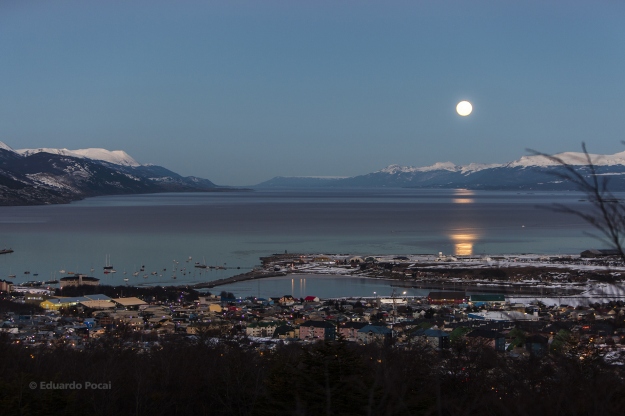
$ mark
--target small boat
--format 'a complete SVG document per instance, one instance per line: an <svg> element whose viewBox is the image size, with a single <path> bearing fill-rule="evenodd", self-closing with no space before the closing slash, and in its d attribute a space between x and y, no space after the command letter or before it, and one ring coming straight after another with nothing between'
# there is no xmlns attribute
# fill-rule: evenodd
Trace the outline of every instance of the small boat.
<svg viewBox="0 0 625 416"><path fill-rule="evenodd" d="M107 255L105 259L105 263L104 270L109 270L113 269L113 267L110 263L110 255L111 254Z"/></svg>
<svg viewBox="0 0 625 416"><path fill-rule="evenodd" d="M143 277L145 279L147 279L149 276L146 274L144 274Z"/></svg>
<svg viewBox="0 0 625 416"><path fill-rule="evenodd" d="M135 276L138 276L139 272L135 272L131 275Z"/></svg>
<svg viewBox="0 0 625 416"><path fill-rule="evenodd" d="M128 278L124 278L124 281L127 282L130 280Z"/></svg>
<svg viewBox="0 0 625 416"><path fill-rule="evenodd" d="M30 273L30 271L24 271L25 276L26 275L29 275Z"/></svg>
<svg viewBox="0 0 625 416"><path fill-rule="evenodd" d="M209 266L206 265L206 258L202 257L202 259L204 262L203 264L198 261L195 262L195 267L197 267L199 269L205 269Z"/></svg>

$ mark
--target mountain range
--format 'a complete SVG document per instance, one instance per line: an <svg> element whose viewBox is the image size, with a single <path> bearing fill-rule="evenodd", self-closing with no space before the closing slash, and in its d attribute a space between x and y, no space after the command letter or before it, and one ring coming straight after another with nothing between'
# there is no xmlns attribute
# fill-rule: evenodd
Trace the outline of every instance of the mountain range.
<svg viewBox="0 0 625 416"><path fill-rule="evenodd" d="M34 205L66 203L88 197L104 195L173 192L214 191L228 189L217 186L208 180L191 176L184 177L161 166L140 164L124 151L109 151L105 149L82 149L76 150L43 148L15 150L0 141L0 205Z"/></svg>
<svg viewBox="0 0 625 416"><path fill-rule="evenodd" d="M191 176L185 177L160 166L139 163L123 150L110 151L98 148L72 150L47 148L15 150L0 141L0 205L36 205L66 203L88 197L107 195L148 193L225 191L230 188L220 187L209 180ZM575 185L561 178L565 170L562 164L542 155L531 155L505 164L480 164L456 165L450 162L441 162L425 167L391 165L376 172L350 177L277 177L254 186L254 188L357 188L394 187L502 190L577 190ZM613 191L625 191L625 152L609 155L590 155L597 173L609 181L609 189ZM567 152L554 155L585 177L590 178L590 171L584 153Z"/></svg>
<svg viewBox="0 0 625 416"><path fill-rule="evenodd" d="M351 177L276 177L255 186L257 188L267 188L360 187L402 187L425 188L460 188L478 190L578 190L574 184L562 178L562 174L566 172L562 164L542 155L532 155L504 164L482 164L474 163L459 166L449 162L441 162L425 167L411 167L392 165L375 172ZM610 191L625 191L625 152L609 155L589 154L597 174L608 180ZM590 170L584 153L567 152L554 155L586 178L590 178Z"/></svg>

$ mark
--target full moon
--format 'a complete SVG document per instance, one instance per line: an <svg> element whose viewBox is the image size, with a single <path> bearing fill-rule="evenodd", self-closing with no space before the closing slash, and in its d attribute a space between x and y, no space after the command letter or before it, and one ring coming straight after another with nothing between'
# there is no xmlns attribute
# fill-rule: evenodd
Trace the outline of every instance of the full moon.
<svg viewBox="0 0 625 416"><path fill-rule="evenodd" d="M462 101L457 104L456 109L457 113L461 116L467 116L471 114L472 110L472 105L470 102L466 101Z"/></svg>

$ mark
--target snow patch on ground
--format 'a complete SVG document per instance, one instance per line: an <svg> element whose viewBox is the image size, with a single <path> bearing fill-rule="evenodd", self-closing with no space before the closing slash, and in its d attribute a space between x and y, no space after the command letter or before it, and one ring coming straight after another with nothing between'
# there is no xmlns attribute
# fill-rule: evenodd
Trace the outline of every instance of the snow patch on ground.
<svg viewBox="0 0 625 416"><path fill-rule="evenodd" d="M67 190L73 192L79 192L75 189L64 182L57 179L57 177L51 176L47 174L43 173L37 173L35 174L30 174L26 175L30 180L37 184L45 186L62 190Z"/></svg>

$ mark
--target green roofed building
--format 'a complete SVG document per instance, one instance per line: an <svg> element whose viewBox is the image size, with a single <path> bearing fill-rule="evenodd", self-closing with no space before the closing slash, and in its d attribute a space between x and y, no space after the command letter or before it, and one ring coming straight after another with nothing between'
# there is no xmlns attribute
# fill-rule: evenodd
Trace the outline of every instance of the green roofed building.
<svg viewBox="0 0 625 416"><path fill-rule="evenodd" d="M470 302L474 304L481 304L500 305L506 302L504 295L500 294L478 294L476 295L470 295Z"/></svg>

